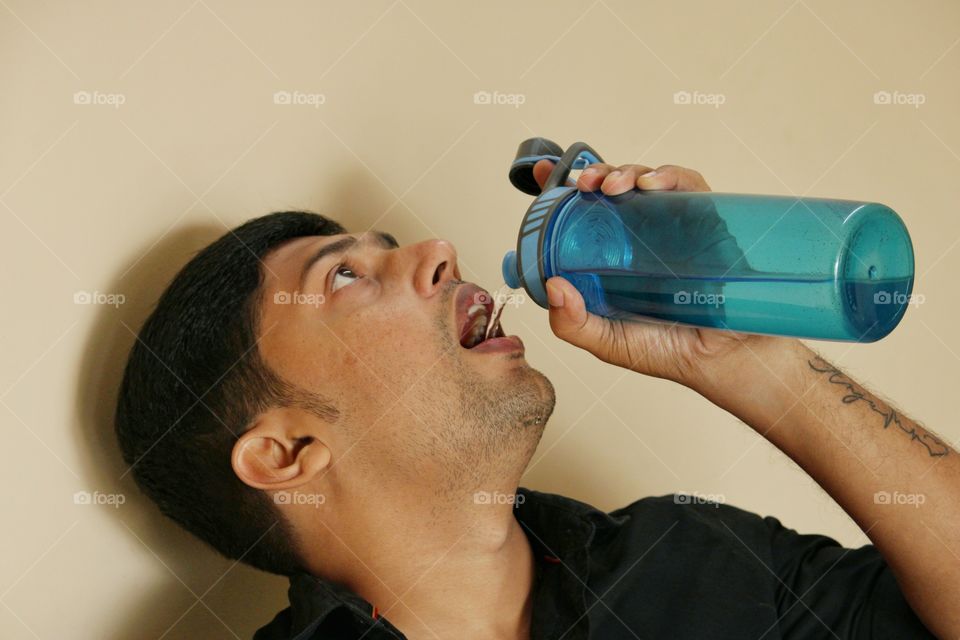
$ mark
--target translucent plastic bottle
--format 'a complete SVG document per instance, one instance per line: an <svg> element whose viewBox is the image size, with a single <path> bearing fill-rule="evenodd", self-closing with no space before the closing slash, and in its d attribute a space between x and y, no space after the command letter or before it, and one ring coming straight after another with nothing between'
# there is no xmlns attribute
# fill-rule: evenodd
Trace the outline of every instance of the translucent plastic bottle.
<svg viewBox="0 0 960 640"><path fill-rule="evenodd" d="M587 144L577 142L564 153L555 143L537 137L521 144L510 174L512 184L536 197L522 221L516 249L504 256L503 275L509 287L523 287L540 306L547 308L545 280L558 274L569 280L582 293L589 311L603 316L682 324L746 332L829 340L871 342L886 336L901 320L909 303L914 277L914 256L909 234L899 215L883 204L845 200L703 192L633 191L610 197L598 192L584 193L567 183L569 171L602 160ZM532 176L532 164L545 156L558 164L541 192Z"/></svg>

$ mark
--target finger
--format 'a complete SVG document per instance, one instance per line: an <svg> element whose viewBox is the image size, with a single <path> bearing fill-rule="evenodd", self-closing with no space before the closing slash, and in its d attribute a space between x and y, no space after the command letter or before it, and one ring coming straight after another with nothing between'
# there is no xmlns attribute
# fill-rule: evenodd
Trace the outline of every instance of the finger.
<svg viewBox="0 0 960 640"><path fill-rule="evenodd" d="M594 191L599 188L604 179L610 172L614 170L614 166L603 163L596 163L590 165L583 170L577 180L577 186L580 190L589 192Z"/></svg>
<svg viewBox="0 0 960 640"><path fill-rule="evenodd" d="M536 163L533 168L533 176L540 188L542 189L554 168L554 163L547 159L542 159Z"/></svg>
<svg viewBox="0 0 960 640"><path fill-rule="evenodd" d="M645 190L705 191L711 191L710 187L700 173L694 170L673 165L662 165L655 170L638 176L636 183L639 188Z"/></svg>
<svg viewBox="0 0 960 640"><path fill-rule="evenodd" d="M648 172L651 168L641 165L622 165L615 170L609 173L604 180L601 189L606 195L614 196L624 193L633 189L640 174Z"/></svg>
<svg viewBox="0 0 960 640"><path fill-rule="evenodd" d="M604 324L606 320L587 311L582 296L572 284L564 278L556 276L547 280L546 285L549 303L549 320L552 331L560 338L574 345L584 349L603 359L606 354L598 353L604 342Z"/></svg>

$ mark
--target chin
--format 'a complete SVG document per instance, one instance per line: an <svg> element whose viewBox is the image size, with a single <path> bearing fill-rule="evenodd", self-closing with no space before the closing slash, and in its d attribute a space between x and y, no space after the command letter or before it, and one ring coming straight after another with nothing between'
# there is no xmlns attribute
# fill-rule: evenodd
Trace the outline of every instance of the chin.
<svg viewBox="0 0 960 640"><path fill-rule="evenodd" d="M516 370L520 379L515 379L509 382L512 391L521 395L529 395L529 401L531 406L530 415L541 417L541 426L546 424L554 409L556 398L554 386L547 376L525 363L524 368Z"/></svg>

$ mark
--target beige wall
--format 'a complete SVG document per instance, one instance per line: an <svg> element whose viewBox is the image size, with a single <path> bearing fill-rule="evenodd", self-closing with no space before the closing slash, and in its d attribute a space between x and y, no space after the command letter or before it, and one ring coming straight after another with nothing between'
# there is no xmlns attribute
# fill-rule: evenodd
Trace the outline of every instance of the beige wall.
<svg viewBox="0 0 960 640"><path fill-rule="evenodd" d="M0 4L0 242L4 324L0 381L4 435L0 476L5 513L0 554L0 638L246 638L285 604L285 581L218 559L161 517L137 493L115 449L110 422L120 368L136 331L163 285L195 250L250 217L281 208L304 207L335 216L357 231L376 224L406 242L441 236L457 244L464 276L491 288L499 285L499 262L530 199L509 186L506 171L519 140L541 134L565 145L583 138L614 163L679 164L699 169L716 191L822 195L883 201L898 210L912 231L917 257L917 291L924 299L889 338L875 345L817 344L823 352L954 443L960 436L952 395L960 386L956 327L960 224L956 202L960 160L960 6L955 2L830 2L823 0L732 2L449 2L410 0L344 3L178 0L160 3L3 0ZM529 303L504 318L526 341L530 361L548 373L558 389L559 404L524 484L614 508L642 496L677 491L710 493L806 532L825 532L852 546L866 541L851 520L791 462L733 418L682 387L608 367L551 336L544 311ZM273 93L281 90L324 95L320 106L274 104ZM77 490L125 496L121 507L73 504ZM677 90L723 95L722 106L674 104ZM477 91L521 94L522 106L474 104ZM81 291L124 295L119 307L74 304ZM875 91L922 95L921 106L875 104ZM93 102L121 96L123 105L74 103L77 91L96 92Z"/></svg>

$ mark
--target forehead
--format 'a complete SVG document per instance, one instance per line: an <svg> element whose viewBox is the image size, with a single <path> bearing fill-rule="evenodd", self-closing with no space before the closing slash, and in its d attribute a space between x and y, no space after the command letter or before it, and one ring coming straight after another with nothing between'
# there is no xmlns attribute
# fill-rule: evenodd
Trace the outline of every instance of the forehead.
<svg viewBox="0 0 960 640"><path fill-rule="evenodd" d="M334 235L318 236L305 236L292 239L271 250L263 259L263 265L266 272L267 280L275 280L283 282L298 278L303 264L316 250L323 246L354 234L343 233Z"/></svg>
<svg viewBox="0 0 960 640"><path fill-rule="evenodd" d="M260 316L259 321L262 325L271 326L279 319L292 312L291 305L267 304L278 291L295 291L304 263L318 250L327 244L343 239L353 234L345 233L325 236L305 236L291 239L274 248L263 257L260 268L263 279L260 292ZM266 331L261 328L266 334L261 334L260 348L264 354L270 353L274 341L281 337L280 332Z"/></svg>

